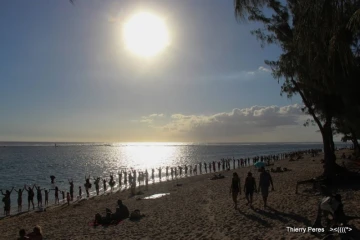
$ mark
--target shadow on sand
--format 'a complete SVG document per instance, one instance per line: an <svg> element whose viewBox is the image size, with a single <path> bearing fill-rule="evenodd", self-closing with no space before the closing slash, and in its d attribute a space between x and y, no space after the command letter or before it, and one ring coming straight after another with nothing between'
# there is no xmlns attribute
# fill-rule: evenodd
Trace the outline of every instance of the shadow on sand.
<svg viewBox="0 0 360 240"><path fill-rule="evenodd" d="M264 226L264 227L268 228L272 227L271 226L267 221L260 218L254 215L245 213L246 212L242 212L241 210L238 210L239 213L251 220L255 222L257 222Z"/></svg>

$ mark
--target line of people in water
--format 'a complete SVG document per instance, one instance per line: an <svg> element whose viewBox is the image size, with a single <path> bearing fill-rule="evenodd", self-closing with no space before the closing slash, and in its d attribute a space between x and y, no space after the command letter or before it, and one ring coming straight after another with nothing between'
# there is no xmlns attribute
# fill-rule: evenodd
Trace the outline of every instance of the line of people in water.
<svg viewBox="0 0 360 240"><path fill-rule="evenodd" d="M198 174L215 172L219 171L230 170L232 165L232 169L236 169L236 162L238 168L249 166L258 162L266 162L269 166L271 161L282 159L295 156L299 156L303 154L310 154L315 155L322 151L319 149L311 149L309 150L263 156L257 156L252 158L223 158L219 161L206 162L193 165L188 165L173 167L165 166L165 175L166 179L173 179L179 177L198 175ZM37 205L39 208L48 206L49 202L49 194L52 190L54 193L55 204L60 204L60 195L61 193L62 200L67 202L67 204L74 200L74 183L72 179L68 179L69 187L69 191L61 190L56 186L51 189L42 188L35 184L31 186L26 185L21 189L17 190L13 188L4 192L0 190L3 196L4 208L4 215L10 215L11 207L11 199L10 197L13 190L17 192L18 196L17 200L18 206L18 212L22 212L22 196L25 190L28 194L28 212L31 206L35 209L34 199L36 190L37 201ZM143 171L133 169L131 170L122 170L118 172L118 185L119 187L123 185L130 186L132 191L134 192L138 181L139 187L142 183L147 187L150 179L150 175L147 169ZM93 183L95 186L96 195L100 195L100 189L101 181L104 193L106 192L109 185L111 192L112 192L116 184L113 173L112 175L111 173L109 179L105 177L93 177ZM92 186L90 174L89 176L85 176L85 182L84 186L86 194L86 198L90 196L90 190ZM161 182L162 176L163 168L161 167L156 169L154 168L151 169L151 178L152 182L155 182L155 170L158 170L158 178ZM82 198L82 186L79 186L77 199ZM50 176L52 185L54 184L55 176ZM44 193L44 203L43 200L43 191Z"/></svg>

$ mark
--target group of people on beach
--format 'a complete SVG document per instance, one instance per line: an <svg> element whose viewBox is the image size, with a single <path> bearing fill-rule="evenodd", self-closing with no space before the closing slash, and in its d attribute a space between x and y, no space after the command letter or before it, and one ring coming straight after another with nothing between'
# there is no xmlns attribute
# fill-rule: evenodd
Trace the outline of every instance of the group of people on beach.
<svg viewBox="0 0 360 240"><path fill-rule="evenodd" d="M267 206L267 199L269 194L269 190L270 184L273 192L274 188L274 187L271 175L268 171L266 171L264 167L260 167L260 176L258 188L257 189L255 178L253 177L251 172L248 172L244 185L244 191L247 202L246 205L250 205L250 207L253 207L252 202L253 204L253 196L254 192L261 192L262 197L265 209ZM241 185L240 178L236 172L234 172L233 175L230 188L230 194L232 194L232 196L234 203L234 208L237 209L238 201L238 197L240 193L241 196Z"/></svg>
<svg viewBox="0 0 360 240"><path fill-rule="evenodd" d="M21 229L19 232L19 236L18 240L41 240L43 239L43 235L41 227L38 225L33 228L33 232L26 234L26 230L25 229Z"/></svg>
<svg viewBox="0 0 360 240"><path fill-rule="evenodd" d="M302 153L315 155L322 149L311 149L309 150L263 156L256 156L252 158L223 158L218 161L200 163L193 165L185 165L173 167L167 166L165 168L165 175L166 179L173 179L179 177L191 176L200 174L220 171L231 170L231 162L232 164L232 169L236 169L236 162L238 168L249 166L258 162L263 162L268 165L277 160L301 155ZM36 190L37 206L40 208L49 206L49 195L50 191L54 191L55 204L59 204L60 200L59 196L61 195L64 202L66 201L68 205L74 200L74 183L72 179L68 179L69 187L69 191L61 190L56 186L54 186L55 180L55 176L51 175L50 177L53 188L49 189L43 188L35 184L31 186L24 185L24 187L17 190L13 188L4 192L0 190L3 195L4 209L4 215L10 215L11 205L11 199L10 197L13 190L17 192L18 196L17 200L18 206L18 212L22 212L22 195L25 190L28 194L28 210L30 210L31 204L33 209L35 209L34 199ZM133 169L129 170L122 170L118 172L118 185L120 188L123 184L128 186L128 183L134 193L137 183L140 187L141 183L147 187L151 177L152 182L155 182L155 171L157 170L158 174L157 175L160 182L162 179L163 168L161 167L156 169L154 168L151 169L151 176L147 169L143 171ZM100 189L101 181L104 193L106 192L109 185L111 193L116 185L114 174L110 174L109 178L103 177L93 177L93 183L95 186L96 195L100 195ZM86 194L86 197L90 197L90 190L92 186L90 174L89 176L85 176L85 182L84 186ZM79 186L77 199L82 199L82 186ZM252 200L252 193L250 190L247 196ZM251 189L250 185L247 185L247 189ZM44 203L43 200L43 193L44 195Z"/></svg>

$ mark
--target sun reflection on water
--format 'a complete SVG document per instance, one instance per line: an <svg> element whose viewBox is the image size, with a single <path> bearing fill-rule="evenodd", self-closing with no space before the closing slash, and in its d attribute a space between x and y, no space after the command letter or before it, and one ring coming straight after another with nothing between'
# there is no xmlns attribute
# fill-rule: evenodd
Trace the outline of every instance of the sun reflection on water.
<svg viewBox="0 0 360 240"><path fill-rule="evenodd" d="M172 146L171 143L137 143L135 144L128 144L125 149L124 156L125 159L128 159L132 166L137 169L147 169L152 168L163 167L168 165L172 165L172 162L176 159L179 150L176 146Z"/></svg>

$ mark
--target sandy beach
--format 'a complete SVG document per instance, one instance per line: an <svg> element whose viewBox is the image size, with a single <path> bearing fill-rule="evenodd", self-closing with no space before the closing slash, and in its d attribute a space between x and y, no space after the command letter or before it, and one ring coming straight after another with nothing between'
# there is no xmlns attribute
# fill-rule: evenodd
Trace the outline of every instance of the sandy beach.
<svg viewBox="0 0 360 240"><path fill-rule="evenodd" d="M17 239L19 229L24 228L28 233L37 224L41 226L43 230L44 239L188 239L284 239L319 239L309 233L288 233L286 227L310 227L315 219L318 202L322 197L303 191L311 187L307 185L299 186L299 194L295 194L295 187L297 181L310 179L321 174L322 168L320 161L321 155L314 158L304 154L304 158L298 161L278 160L273 167L285 167L292 170L286 172L272 173L275 190L270 192L268 203L270 209L262 210L261 194L254 194L254 210L247 206L243 190L239 198L239 209L235 211L229 189L233 170L222 172L226 178L217 180L210 180L211 174L207 174L149 185L148 191L142 186L136 190L141 190L145 194L129 197L130 191L128 190L84 200L74 204L48 208L46 212L32 212L0 219L0 239ZM88 224L93 221L95 213L105 214L105 207L115 211L117 199L122 199L124 204L131 210L138 209L146 216L138 221L123 220L120 224L106 227L101 226L93 227ZM359 202L360 198L360 191L339 190L343 197L344 209L346 214L352 216L359 216L360 210ZM240 175L242 187L247 173L250 169L258 184L259 174L253 166L234 170ZM170 193L169 195L156 199L147 200L139 199L157 193ZM360 220L352 220L348 223L360 229ZM341 151L336 152L340 155Z"/></svg>

